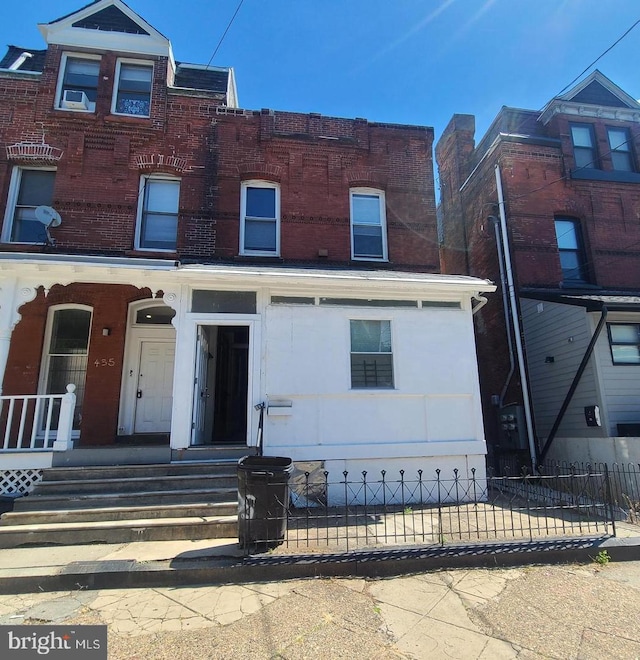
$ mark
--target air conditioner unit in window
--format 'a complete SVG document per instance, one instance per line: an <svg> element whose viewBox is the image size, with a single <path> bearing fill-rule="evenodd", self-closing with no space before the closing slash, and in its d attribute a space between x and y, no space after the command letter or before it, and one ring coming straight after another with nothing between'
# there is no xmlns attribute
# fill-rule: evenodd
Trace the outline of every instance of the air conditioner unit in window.
<svg viewBox="0 0 640 660"><path fill-rule="evenodd" d="M63 108L88 110L90 101L87 96L83 91L75 90L65 90L63 96L62 102L61 104Z"/></svg>

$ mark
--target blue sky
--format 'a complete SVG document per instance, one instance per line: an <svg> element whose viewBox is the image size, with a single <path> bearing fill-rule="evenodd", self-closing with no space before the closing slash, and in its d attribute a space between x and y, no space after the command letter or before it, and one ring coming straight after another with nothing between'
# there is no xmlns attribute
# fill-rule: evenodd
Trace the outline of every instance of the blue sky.
<svg viewBox="0 0 640 660"><path fill-rule="evenodd" d="M434 126L437 139L454 112L475 114L479 134L485 130L502 105L538 109L561 90L640 18L639 0L245 0L212 65L234 66L241 107L252 109L268 108L346 117L362 117L375 121ZM182 61L207 64L240 0L129 0L127 4L172 41L175 57ZM84 6L84 0L33 0L11 4L0 26L0 47L8 44L37 48L45 47L35 24L53 20ZM596 66L632 96L640 99L640 24Z"/></svg>

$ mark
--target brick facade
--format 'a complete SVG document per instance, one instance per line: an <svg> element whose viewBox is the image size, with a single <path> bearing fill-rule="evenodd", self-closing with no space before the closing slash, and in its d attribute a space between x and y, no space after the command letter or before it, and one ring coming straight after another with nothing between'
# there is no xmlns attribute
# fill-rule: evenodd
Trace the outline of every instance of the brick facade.
<svg viewBox="0 0 640 660"><path fill-rule="evenodd" d="M535 112L504 107L480 141L474 142L474 117L455 114L435 148L442 188L441 205L441 267L443 273L468 274L501 282L493 216L499 218L495 166L500 166L516 294L527 288L568 293L572 288L563 279L554 219L563 216L577 221L582 233L588 282L573 288L582 293L609 291L636 292L640 287L640 162L640 115L633 100L626 102L620 89L619 107L598 109L593 100L574 107L570 94L556 102L567 104L555 111ZM488 443L495 445L500 442L496 409L490 398L501 393L510 367L506 344L506 331L502 295L499 289L476 318L482 396ZM596 140L597 161L589 168L577 168L570 128L570 123L583 123L592 127ZM608 128L622 128L629 131L635 172L614 172L607 132ZM520 377L517 368L503 399L505 403L522 403ZM598 72L596 84L604 78Z"/></svg>
<svg viewBox="0 0 640 660"><path fill-rule="evenodd" d="M14 167L48 167L57 170L52 205L61 215L63 224L50 230L55 246L0 242L0 253L47 253L61 257L81 255L170 259L186 263L251 263L255 258L239 256L240 194L242 181L258 179L279 183L281 196L281 255L257 260L262 264L387 269L433 272L439 271L432 157L432 128L372 123L362 119L345 119L267 110L242 110L227 106L225 96L209 90L187 89L172 86L172 71L167 57L144 54L137 58L154 65L149 118L111 114L111 108L118 58L132 57L131 52L98 49L100 68L94 112L74 112L55 108L63 54L77 52L72 48L49 44L41 74L4 70L0 74L0 210L4 219ZM3 388L5 394L38 392L48 308L68 303L89 305L93 312L81 434L82 445L111 443L116 436L128 303L153 294L141 284L75 284L71 281L51 287L46 298L41 286L35 299L19 309L22 317L13 332ZM141 176L148 174L164 174L180 180L180 194L177 245L175 252L134 249ZM389 262L351 261L349 190L355 186L383 190L385 197ZM93 52L84 46L77 53ZM109 337L101 333L108 326Z"/></svg>

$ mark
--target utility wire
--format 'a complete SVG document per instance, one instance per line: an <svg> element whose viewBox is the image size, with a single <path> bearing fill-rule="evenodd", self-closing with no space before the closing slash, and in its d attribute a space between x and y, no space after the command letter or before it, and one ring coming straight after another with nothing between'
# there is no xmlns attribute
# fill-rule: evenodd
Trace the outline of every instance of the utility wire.
<svg viewBox="0 0 640 660"><path fill-rule="evenodd" d="M240 0L240 1L232 17L229 22L216 47L211 57L206 66L208 68L213 60L236 17L244 1L245 0Z"/></svg>
<svg viewBox="0 0 640 660"><path fill-rule="evenodd" d="M569 88L579 79L592 67L609 52L619 43L640 23L640 19L638 19L631 27L627 29L623 35L622 35L610 46L599 56L590 64L567 85L553 98L555 98L559 96L565 91Z"/></svg>

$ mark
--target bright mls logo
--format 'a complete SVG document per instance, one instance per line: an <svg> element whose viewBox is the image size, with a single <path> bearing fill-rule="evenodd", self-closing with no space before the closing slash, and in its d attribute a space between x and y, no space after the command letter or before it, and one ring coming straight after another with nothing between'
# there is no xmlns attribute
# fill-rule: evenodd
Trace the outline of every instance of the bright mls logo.
<svg viewBox="0 0 640 660"><path fill-rule="evenodd" d="M3 660L40 658L45 657L49 660L65 659L70 660L107 660L107 626L92 625L88 626L52 626L40 625L34 626L18 625L16 626L0 626L0 656Z"/></svg>

